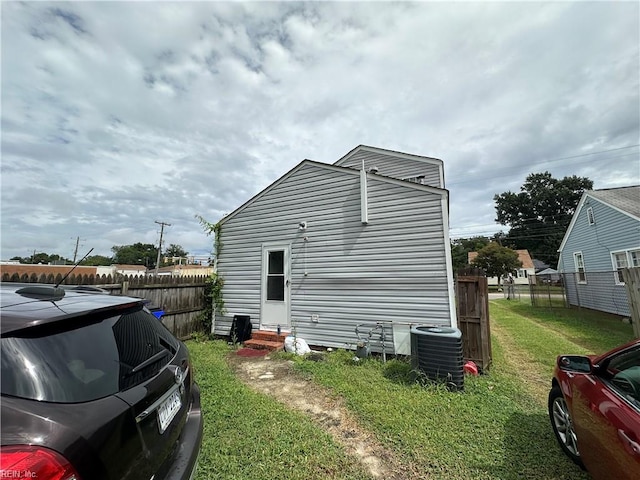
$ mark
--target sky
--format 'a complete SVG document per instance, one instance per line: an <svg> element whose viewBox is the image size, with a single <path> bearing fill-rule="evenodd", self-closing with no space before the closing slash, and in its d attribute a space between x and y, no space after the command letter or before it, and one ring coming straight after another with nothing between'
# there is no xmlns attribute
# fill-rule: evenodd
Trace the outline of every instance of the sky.
<svg viewBox="0 0 640 480"><path fill-rule="evenodd" d="M193 255L209 255L213 244L196 219L197 214L214 224L305 159L333 163L359 144L443 159L450 198L450 236L457 239L509 230L495 222L494 194L519 190L528 174L549 171L556 179L569 175L588 176L598 189L640 184L640 7L638 2L465 3L455 2L179 2L19 2L1 1L1 235L0 258L27 257L37 251L72 258L78 242L78 258L94 247L92 254L111 256L113 245L159 242L159 221L166 222L163 245L177 244Z"/></svg>

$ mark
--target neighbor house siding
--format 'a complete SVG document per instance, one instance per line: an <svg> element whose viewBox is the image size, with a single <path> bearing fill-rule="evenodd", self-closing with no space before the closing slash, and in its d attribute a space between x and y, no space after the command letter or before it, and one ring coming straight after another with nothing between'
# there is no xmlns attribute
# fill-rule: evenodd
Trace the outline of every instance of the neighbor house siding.
<svg viewBox="0 0 640 480"><path fill-rule="evenodd" d="M421 160L406 158L399 158L395 156L365 149L360 149L351 155L336 162L336 165L361 170L363 160L366 171L374 167L378 167L378 174L399 179L406 179L419 176L424 176L423 184L439 188L444 188L443 171L443 165L441 160L425 158Z"/></svg>
<svg viewBox="0 0 640 480"><path fill-rule="evenodd" d="M633 218L591 197L586 197L585 202L581 202L572 228L560 252L559 272L570 274L565 276L567 294L569 303L616 314L628 316L630 312L625 286L617 284L611 257L612 252L640 247L640 222ZM575 252L582 252L586 278L586 283L578 283L574 257ZM588 208L592 208L594 224L589 223Z"/></svg>
<svg viewBox="0 0 640 480"><path fill-rule="evenodd" d="M283 242L291 244L291 322L298 335L313 345L341 347L356 341L355 326L361 323L387 322L450 325L452 321L447 276L448 272L443 231L443 216L446 212L446 191L433 192L424 187L386 181L373 174L368 174L369 224L361 223L360 180L359 173L304 162L301 167L254 202L245 206L241 212L222 222L222 250L218 260L218 270L225 280L223 294L228 314L216 317L216 333L228 336L233 314L250 314L255 329L259 327L262 243ZM307 231L299 232L298 223L307 221ZM311 314L320 316L317 323L311 321ZM388 328L389 342L392 334Z"/></svg>

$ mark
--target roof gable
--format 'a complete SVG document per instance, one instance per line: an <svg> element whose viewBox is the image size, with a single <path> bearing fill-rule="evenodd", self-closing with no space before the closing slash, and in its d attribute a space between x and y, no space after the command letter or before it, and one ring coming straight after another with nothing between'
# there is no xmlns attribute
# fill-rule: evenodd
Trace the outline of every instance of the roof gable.
<svg viewBox="0 0 640 480"><path fill-rule="evenodd" d="M364 151L397 157L426 163L441 166L443 165L443 161L437 158L429 157L406 153L364 145L359 145L335 162L334 165L340 166L357 154L362 151Z"/></svg>
<svg viewBox="0 0 640 480"><path fill-rule="evenodd" d="M288 179L301 169L307 166L312 166L346 175L359 176L361 172L350 168L327 164L306 159L301 162L288 172L229 214L220 220L220 224L223 224L230 219L234 217ZM439 188L405 181L368 172L367 175L370 179L373 175L376 180L399 185L405 188L417 189L446 197L448 196L448 190Z"/></svg>
<svg viewBox="0 0 640 480"><path fill-rule="evenodd" d="M640 221L640 186L629 186L617 188L585 191L582 196L575 211L557 252L563 251L566 244L587 200L591 198L599 202L636 220Z"/></svg>
<svg viewBox="0 0 640 480"><path fill-rule="evenodd" d="M624 213L626 213L636 218L640 218L640 186L630 186L624 187L589 191L587 194L593 198L598 200Z"/></svg>

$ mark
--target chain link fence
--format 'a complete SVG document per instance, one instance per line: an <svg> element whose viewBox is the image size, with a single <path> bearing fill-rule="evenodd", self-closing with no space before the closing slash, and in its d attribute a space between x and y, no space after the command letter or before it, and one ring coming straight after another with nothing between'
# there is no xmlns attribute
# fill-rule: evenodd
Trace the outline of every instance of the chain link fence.
<svg viewBox="0 0 640 480"><path fill-rule="evenodd" d="M604 271L600 272L564 273L558 273L532 276L528 288L532 306L551 308L563 308L576 307L593 309L626 317L631 315L629 300L625 286L618 271Z"/></svg>

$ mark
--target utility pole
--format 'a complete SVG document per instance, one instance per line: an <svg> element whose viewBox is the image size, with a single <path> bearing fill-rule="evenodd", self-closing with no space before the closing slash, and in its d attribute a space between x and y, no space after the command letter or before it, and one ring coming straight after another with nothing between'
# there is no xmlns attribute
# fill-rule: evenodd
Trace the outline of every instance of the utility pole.
<svg viewBox="0 0 640 480"><path fill-rule="evenodd" d="M155 275L157 276L159 272L158 270L159 268L160 261L163 236L163 231L165 226L171 226L171 224L164 222L160 221L156 221L154 222L160 225L161 225L161 229L160 236L159 245L156 264L155 269Z"/></svg>
<svg viewBox="0 0 640 480"><path fill-rule="evenodd" d="M76 244L75 246L73 258L73 262L71 262L75 265L76 264L77 254L79 247L79 239L80 241L79 235L76 240Z"/></svg>

